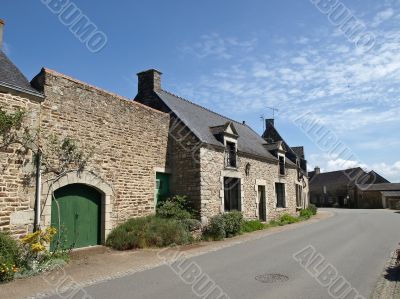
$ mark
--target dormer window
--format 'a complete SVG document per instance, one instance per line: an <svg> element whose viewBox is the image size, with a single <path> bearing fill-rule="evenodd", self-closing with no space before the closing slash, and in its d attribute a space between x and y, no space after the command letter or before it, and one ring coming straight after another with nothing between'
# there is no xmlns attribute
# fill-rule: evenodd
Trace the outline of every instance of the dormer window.
<svg viewBox="0 0 400 299"><path fill-rule="evenodd" d="M211 132L215 137L225 148L225 159L224 166L228 168L232 168L236 169L238 166L238 159L237 155L238 149L238 140L239 136L233 123L229 121L229 122L219 126L210 127Z"/></svg>
<svg viewBox="0 0 400 299"><path fill-rule="evenodd" d="M236 144L233 142L226 142L226 154L225 152L226 166L229 167L236 168L237 166L237 157Z"/></svg>
<svg viewBox="0 0 400 299"><path fill-rule="evenodd" d="M285 156L281 155L279 155L279 174L283 176L283 175L287 174L285 172Z"/></svg>

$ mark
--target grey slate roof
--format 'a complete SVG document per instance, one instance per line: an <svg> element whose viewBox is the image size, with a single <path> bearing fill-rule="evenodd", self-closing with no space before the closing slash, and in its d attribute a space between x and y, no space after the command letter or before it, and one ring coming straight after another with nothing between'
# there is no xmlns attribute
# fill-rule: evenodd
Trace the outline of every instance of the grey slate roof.
<svg viewBox="0 0 400 299"><path fill-rule="evenodd" d="M156 91L156 93L165 104L187 127L204 143L221 147L224 145L216 139L211 130L211 127L223 126L228 122L232 122L239 136L238 141L238 151L245 153L272 160L278 160L262 146L266 141L261 137L247 125L237 122L184 99L165 91Z"/></svg>
<svg viewBox="0 0 400 299"><path fill-rule="evenodd" d="M300 146L296 147L291 147L291 148L295 153L298 156L304 159L305 157L304 151L304 147L303 146Z"/></svg>
<svg viewBox="0 0 400 299"><path fill-rule="evenodd" d="M345 170L334 171L330 172L321 173L317 175L313 172L309 172L312 174L310 184L312 188L316 188L324 186L335 185L342 185L346 186L352 182L352 178L355 178L361 175L363 175L366 173L362 169L358 167L359 168L353 168Z"/></svg>
<svg viewBox="0 0 400 299"><path fill-rule="evenodd" d="M11 61L5 54L1 49L0 52L0 85L19 91L31 93L36 94L41 94L33 88L27 79L22 73Z"/></svg>
<svg viewBox="0 0 400 299"><path fill-rule="evenodd" d="M382 183L380 184L374 184L370 185L366 184L363 185L359 184L357 186L358 188L364 191L400 191L400 183Z"/></svg>
<svg viewBox="0 0 400 299"><path fill-rule="evenodd" d="M400 191L383 191L381 192L383 196L390 197L399 197L400 199Z"/></svg>

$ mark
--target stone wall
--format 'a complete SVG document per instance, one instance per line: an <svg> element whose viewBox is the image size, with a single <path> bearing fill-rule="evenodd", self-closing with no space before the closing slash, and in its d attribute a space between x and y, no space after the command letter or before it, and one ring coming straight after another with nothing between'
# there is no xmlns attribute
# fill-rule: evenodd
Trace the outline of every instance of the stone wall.
<svg viewBox="0 0 400 299"><path fill-rule="evenodd" d="M29 152L23 155L17 154L17 150L21 147L17 145L13 145L0 150L0 231L9 231L14 235L18 236L24 234L33 228L34 216L33 208L34 206L34 187L29 182L29 178L33 171L32 158L32 153ZM10 113L14 112L19 108L24 109L27 113L23 123L34 130L38 128L39 102L20 96L13 95L8 93L0 93L0 107L4 110Z"/></svg>
<svg viewBox="0 0 400 299"><path fill-rule="evenodd" d="M224 151L213 148L201 147L201 195L202 217L204 221L217 214L223 212L223 199L224 195L223 184L223 177L233 177L241 179L242 210L246 218L253 219L258 218L258 185L265 186L267 206L267 220L275 219L285 213L295 215L297 210L296 201L296 193L295 184L299 183L297 177L297 169L286 167L287 173L285 176L280 176L278 172L278 163L275 164L250 157L239 153L238 158L238 167L237 171L224 168ZM285 183L286 193L286 208L276 208L275 182ZM247 176L245 168L248 162L250 165L250 172ZM306 194L308 189L304 189Z"/></svg>
<svg viewBox="0 0 400 299"><path fill-rule="evenodd" d="M169 141L169 150L168 161L171 171L171 193L174 195L186 195L195 209L200 210L200 156L199 158L201 144L198 139L179 119L171 118Z"/></svg>
<svg viewBox="0 0 400 299"><path fill-rule="evenodd" d="M71 183L87 183L106 194L103 207L107 214L101 217L106 224L105 233L109 232L111 227L131 217L147 215L155 212L155 174L158 169L167 169L167 153L169 122L169 115L63 75L50 70L44 69L34 80L35 87L43 90L46 99L41 105L41 127L44 136L54 134L60 138L69 137L75 139L82 148L93 147L94 153L85 169L88 174L82 175L69 173ZM0 188L8 193L1 200L0 205L2 214L0 229L8 229L10 216L8 211L24 210L33 208L34 194L31 187L30 193L22 192L22 173L19 161L10 160L6 163L11 165L9 174L1 176ZM42 225L46 226L51 223L51 215L48 191L53 191L58 187L57 183L51 188L46 182L54 178L54 174L43 177L44 187L42 198ZM1 94L0 99L7 106L12 105L13 96ZM28 223L14 230L18 233L27 233ZM15 198L16 204L9 202L11 197ZM20 99L13 99L15 101L28 105ZM38 115L34 114L31 119L38 120ZM6 161L2 155L3 166ZM33 224L30 218L28 224Z"/></svg>

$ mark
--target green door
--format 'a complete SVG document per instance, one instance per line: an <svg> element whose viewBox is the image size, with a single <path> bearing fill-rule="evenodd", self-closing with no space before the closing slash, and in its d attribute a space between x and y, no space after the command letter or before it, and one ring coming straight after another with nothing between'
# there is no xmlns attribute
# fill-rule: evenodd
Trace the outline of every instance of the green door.
<svg viewBox="0 0 400 299"><path fill-rule="evenodd" d="M101 216L101 194L93 188L82 184L71 184L59 189L54 192L54 198L52 202L52 219L51 217L52 226L56 228L58 232L52 244L53 250L58 239L61 246L65 248L75 248L86 247L100 244L101 240L100 234L101 230L100 222Z"/></svg>
<svg viewBox="0 0 400 299"><path fill-rule="evenodd" d="M160 203L159 202L164 200L170 196L170 185L169 180L170 178L169 174L161 173L156 172L156 204Z"/></svg>

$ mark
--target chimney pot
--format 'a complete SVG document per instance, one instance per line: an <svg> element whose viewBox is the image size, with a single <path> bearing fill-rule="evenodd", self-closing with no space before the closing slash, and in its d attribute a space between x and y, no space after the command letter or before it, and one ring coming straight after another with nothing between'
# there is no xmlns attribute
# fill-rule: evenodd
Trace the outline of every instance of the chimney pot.
<svg viewBox="0 0 400 299"><path fill-rule="evenodd" d="M320 167L318 166L316 166L314 170L315 170L315 175L321 174L320 173Z"/></svg>
<svg viewBox="0 0 400 299"><path fill-rule="evenodd" d="M0 49L4 48L3 47L3 31L5 23L4 20L0 19Z"/></svg>
<svg viewBox="0 0 400 299"><path fill-rule="evenodd" d="M159 71L154 69L150 69L150 70L145 71L137 74L138 78L138 94L142 96L150 95L155 91L161 91L161 76L163 74Z"/></svg>

